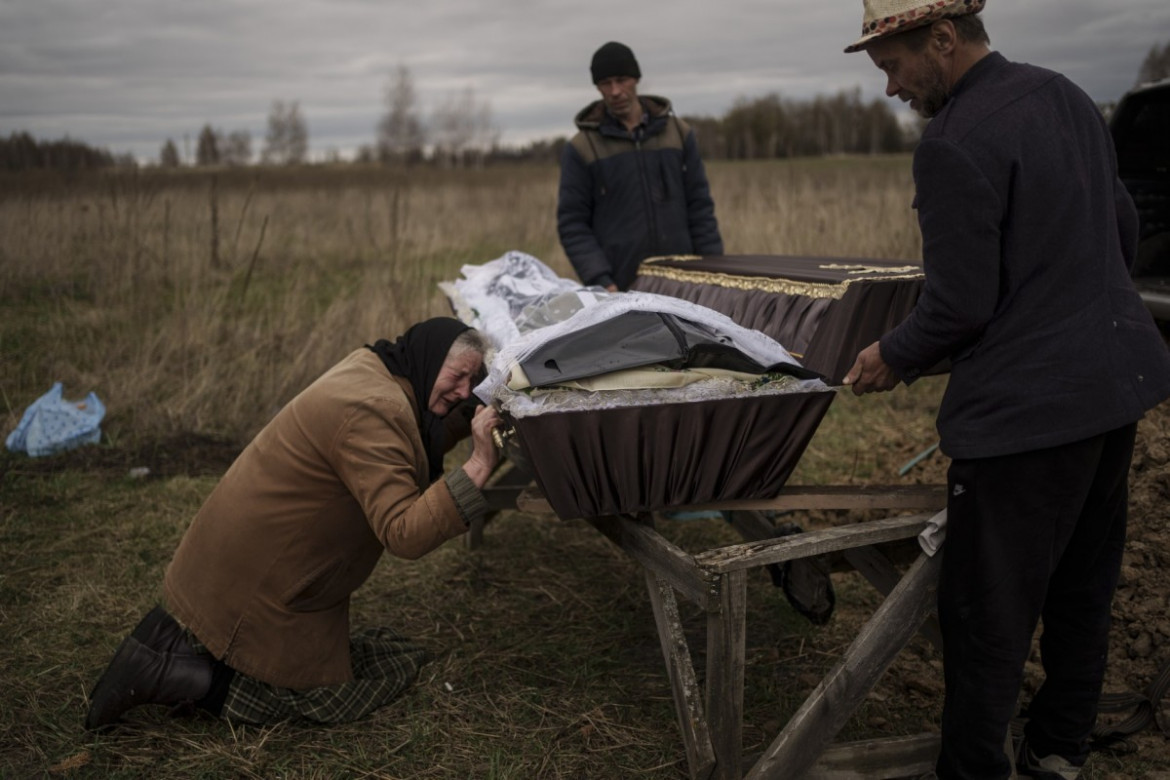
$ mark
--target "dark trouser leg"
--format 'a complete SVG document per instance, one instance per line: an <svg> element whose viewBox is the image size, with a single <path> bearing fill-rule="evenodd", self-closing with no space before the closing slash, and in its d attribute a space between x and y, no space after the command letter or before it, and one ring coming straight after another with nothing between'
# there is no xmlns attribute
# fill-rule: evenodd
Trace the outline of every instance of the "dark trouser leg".
<svg viewBox="0 0 1170 780"><path fill-rule="evenodd" d="M1128 502L1128 477L1136 426L1129 426L1107 434L1100 464L1075 531L1051 579L1042 617L1041 653L1046 679L1030 705L1026 736L1035 756L1060 755L1075 764L1082 764L1088 753L1088 739L1096 717L1096 710L1106 666L1112 602L1124 549Z"/></svg>
<svg viewBox="0 0 1170 780"><path fill-rule="evenodd" d="M1116 441L1128 430L1131 450L1133 427L1055 448L1001 457L953 461L948 477L949 489L947 539L939 591L939 617L943 634L946 687L938 774L943 778L1007 778L1011 767L1003 751L1008 725L1015 710L1023 668L1041 612L1058 626L1052 640L1070 631L1092 630L1094 636L1078 636L1075 642L1093 644L1090 656L1097 658L1101 631L1108 631L1108 612L1120 557L1104 554L1090 562L1083 551L1117 534L1117 516L1104 517L1088 508L1105 502L1114 474L1128 472L1128 450ZM1067 719L1092 723L1103 666L1095 660L1087 671L1080 668L1085 658L1053 651L1059 679L1097 678L1090 696L1081 696ZM1064 620L1077 566L1092 564L1095 573L1080 572L1094 598L1077 606L1086 614L1073 630ZM1060 682L1047 697L1052 704L1073 705ZM1058 593L1050 609L1045 606L1053 576ZM1065 555L1070 555L1069 564L1061 569ZM1124 535L1124 507L1120 534Z"/></svg>

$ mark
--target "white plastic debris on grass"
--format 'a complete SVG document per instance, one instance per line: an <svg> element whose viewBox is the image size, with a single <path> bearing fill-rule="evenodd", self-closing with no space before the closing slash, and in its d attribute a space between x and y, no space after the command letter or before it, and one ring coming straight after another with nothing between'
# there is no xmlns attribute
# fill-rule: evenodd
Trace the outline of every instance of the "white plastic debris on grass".
<svg viewBox="0 0 1170 780"><path fill-rule="evenodd" d="M70 401L63 398L63 387L61 382L55 382L49 391L31 404L25 411L19 423L6 439L6 446L10 451L24 453L36 457L50 455L100 441L100 424L105 414L106 408L95 393L91 392L81 401Z"/></svg>

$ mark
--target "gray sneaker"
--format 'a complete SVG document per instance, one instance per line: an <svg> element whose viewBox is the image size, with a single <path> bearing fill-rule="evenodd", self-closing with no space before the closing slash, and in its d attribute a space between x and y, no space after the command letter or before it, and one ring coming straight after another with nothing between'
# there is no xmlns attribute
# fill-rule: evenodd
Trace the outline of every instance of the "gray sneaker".
<svg viewBox="0 0 1170 780"><path fill-rule="evenodd" d="M1056 755L1037 757L1025 741L1021 747L1017 768L1020 778L1032 778L1032 780L1077 780L1080 776L1081 767L1074 765L1062 756Z"/></svg>

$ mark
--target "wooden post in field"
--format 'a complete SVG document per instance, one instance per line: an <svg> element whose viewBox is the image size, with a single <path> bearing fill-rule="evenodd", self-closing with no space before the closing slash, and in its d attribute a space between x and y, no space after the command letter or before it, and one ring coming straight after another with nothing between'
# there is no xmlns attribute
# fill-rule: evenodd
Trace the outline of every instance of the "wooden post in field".
<svg viewBox="0 0 1170 780"><path fill-rule="evenodd" d="M210 181L210 264L213 269L219 269L221 264L219 253L218 212L217 181L217 176L212 173Z"/></svg>
<svg viewBox="0 0 1170 780"><path fill-rule="evenodd" d="M264 239L266 228L268 221L268 215L266 214L263 219L258 239L250 259L243 284L241 294L241 299L246 295L250 282L251 277L259 255L262 243Z"/></svg>
<svg viewBox="0 0 1170 780"><path fill-rule="evenodd" d="M398 258L400 251L400 229L399 216L400 190L396 183L393 189L390 201L389 246L388 248L391 262L394 263Z"/></svg>
<svg viewBox="0 0 1170 780"><path fill-rule="evenodd" d="M253 178L241 209L234 235L233 241L229 257L229 263L234 267L238 258L238 247L243 224L255 191L255 186L256 180Z"/></svg>

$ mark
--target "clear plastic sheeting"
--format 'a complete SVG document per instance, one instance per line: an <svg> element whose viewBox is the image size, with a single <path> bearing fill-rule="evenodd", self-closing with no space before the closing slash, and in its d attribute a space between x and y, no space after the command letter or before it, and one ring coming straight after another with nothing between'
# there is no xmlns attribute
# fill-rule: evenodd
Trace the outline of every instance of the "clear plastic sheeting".
<svg viewBox="0 0 1170 780"><path fill-rule="evenodd" d="M451 300L456 314L460 319L483 333L497 350L517 339L523 330L539 326L534 322L527 322L526 309L537 307L565 293L605 292L602 287L587 288L574 281L558 277L555 272L535 257L518 251L510 251L499 258L481 265L464 265L461 269L462 279L440 285Z"/></svg>
<svg viewBox="0 0 1170 780"><path fill-rule="evenodd" d="M531 388L519 392L506 387L515 367L546 345L562 337L613 321L629 312L653 312L700 324L718 336L718 341L764 367L780 364L800 365L782 345L760 332L742 327L725 315L697 304L669 296L640 292L610 293L560 278L537 258L514 251L481 266L466 265L460 270L465 278L442 285L458 317L485 333L495 348L487 379L474 390L484 402L495 402L517 418L552 412L634 407L758 395L823 392L831 389L819 380L799 380L780 374L764 374L747 378L705 377L681 387L588 391L560 388ZM599 367L613 361L601 358L615 347L599 336L596 345ZM599 376L610 369L599 368Z"/></svg>

